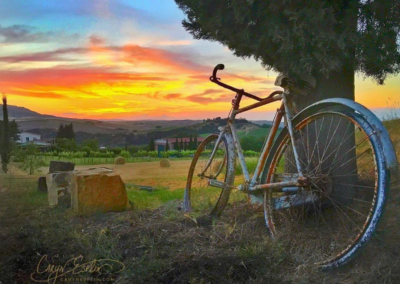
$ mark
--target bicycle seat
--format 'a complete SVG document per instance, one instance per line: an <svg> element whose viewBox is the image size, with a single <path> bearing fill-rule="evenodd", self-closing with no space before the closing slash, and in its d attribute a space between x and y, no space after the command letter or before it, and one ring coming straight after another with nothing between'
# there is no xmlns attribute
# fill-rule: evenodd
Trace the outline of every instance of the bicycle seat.
<svg viewBox="0 0 400 284"><path fill-rule="evenodd" d="M301 74L294 77L290 77L286 74L282 74L277 77L275 82L274 85L277 86L284 88L285 90L288 89L293 92L298 94L305 95L306 95L312 91L316 86L316 80L312 75L306 74Z"/></svg>

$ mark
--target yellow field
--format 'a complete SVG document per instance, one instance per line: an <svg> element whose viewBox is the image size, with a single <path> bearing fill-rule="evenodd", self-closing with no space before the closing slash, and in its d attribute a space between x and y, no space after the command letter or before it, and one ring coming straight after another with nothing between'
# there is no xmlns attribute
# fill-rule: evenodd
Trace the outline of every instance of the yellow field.
<svg viewBox="0 0 400 284"><path fill-rule="evenodd" d="M170 161L172 167L166 168L161 168L158 161L154 162L128 163L124 165L111 165L107 164L103 165L97 165L94 167L104 167L113 169L116 173L120 175L124 183L150 186L155 187L169 187L170 190L174 190L185 187L189 167L190 167L191 160L179 160L177 161ZM95 166L76 166L77 170L89 169Z"/></svg>

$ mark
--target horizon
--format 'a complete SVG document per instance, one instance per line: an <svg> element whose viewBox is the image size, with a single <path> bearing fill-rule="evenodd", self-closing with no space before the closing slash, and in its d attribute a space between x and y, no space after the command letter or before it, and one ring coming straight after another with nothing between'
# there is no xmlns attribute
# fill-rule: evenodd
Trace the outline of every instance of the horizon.
<svg viewBox="0 0 400 284"><path fill-rule="evenodd" d="M0 26L0 45L2 49L0 73L1 92L7 94L10 105L18 105L40 113L67 118L102 120L198 120L217 117L224 117L228 114L234 94L211 83L208 79L215 64L224 63L227 68L219 74L223 81L263 97L280 88L273 86L277 73L265 70L255 59L243 59L235 57L230 50L218 43L196 40L182 27L181 22L185 17L173 1L151 0L135 3L126 0L89 2L72 0L67 4L48 0L33 3L17 0L10 3L0 11L3 20ZM355 100L373 110L397 108L400 97L400 79L399 75L387 79L384 86L378 86L375 82L356 74ZM247 113L242 117L252 120L272 120L278 102Z"/></svg>

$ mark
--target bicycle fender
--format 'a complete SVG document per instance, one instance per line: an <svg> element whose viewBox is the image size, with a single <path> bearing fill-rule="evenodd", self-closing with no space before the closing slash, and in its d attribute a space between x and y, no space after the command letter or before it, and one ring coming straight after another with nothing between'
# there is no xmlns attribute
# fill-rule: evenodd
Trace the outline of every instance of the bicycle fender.
<svg viewBox="0 0 400 284"><path fill-rule="evenodd" d="M376 132L380 143L383 150L384 158L386 163L386 167L389 171L392 177L397 181L400 179L399 174L399 167L397 158L394 146L390 137L387 131L377 116L371 111L362 105L354 101L348 99L340 98L330 98L315 103L307 107L295 116L293 117L293 121L298 121L303 118L315 113L320 110L328 107L339 106L358 113L364 117L368 121L371 126Z"/></svg>

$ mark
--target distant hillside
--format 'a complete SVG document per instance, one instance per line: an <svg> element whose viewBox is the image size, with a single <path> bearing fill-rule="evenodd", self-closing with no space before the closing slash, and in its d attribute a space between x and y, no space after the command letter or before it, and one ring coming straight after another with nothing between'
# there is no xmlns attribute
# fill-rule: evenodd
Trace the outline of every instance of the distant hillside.
<svg viewBox="0 0 400 284"><path fill-rule="evenodd" d="M50 118L55 116L48 115L44 115L28 109L24 107L20 107L11 105L8 105L8 110L10 119L27 118ZM3 113L2 107L0 107L0 117L2 117Z"/></svg>

